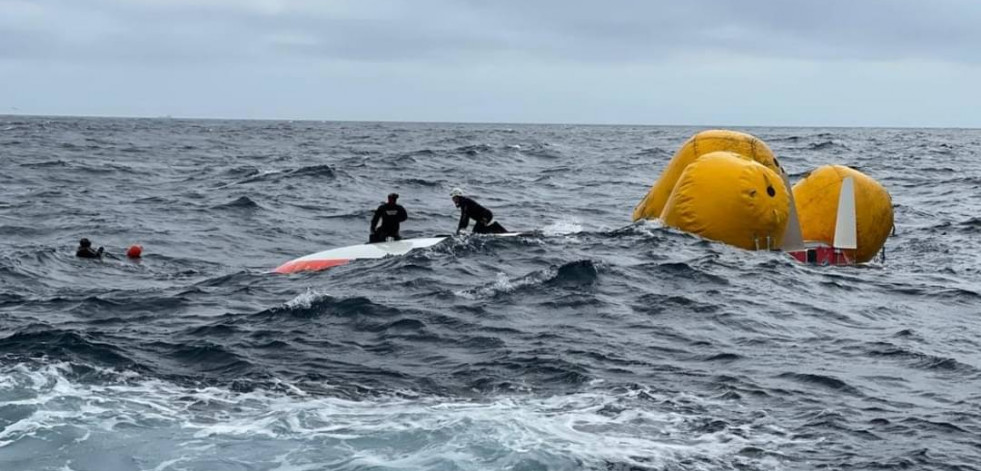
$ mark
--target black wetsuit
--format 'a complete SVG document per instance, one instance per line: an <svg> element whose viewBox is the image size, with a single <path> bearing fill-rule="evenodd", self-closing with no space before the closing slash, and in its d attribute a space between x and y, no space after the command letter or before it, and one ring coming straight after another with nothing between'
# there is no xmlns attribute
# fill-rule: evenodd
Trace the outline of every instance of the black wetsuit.
<svg viewBox="0 0 981 471"><path fill-rule="evenodd" d="M371 224L371 230L370 243L383 242L390 236L395 240L401 240L400 232L400 223L407 219L407 213L403 206L393 203L386 203L381 205L376 209ZM375 229L380 219L381 221L381 226Z"/></svg>
<svg viewBox="0 0 981 471"><path fill-rule="evenodd" d="M471 199L460 195L458 205L461 210L461 215L458 227L458 232L464 229L468 226L470 218L475 221L473 233L503 233L508 231L497 222L492 222L493 216L492 212Z"/></svg>
<svg viewBox="0 0 981 471"><path fill-rule="evenodd" d="M76 252L76 256L82 258L100 258L103 252L102 246L98 251L94 250L91 246L82 247L80 246Z"/></svg>

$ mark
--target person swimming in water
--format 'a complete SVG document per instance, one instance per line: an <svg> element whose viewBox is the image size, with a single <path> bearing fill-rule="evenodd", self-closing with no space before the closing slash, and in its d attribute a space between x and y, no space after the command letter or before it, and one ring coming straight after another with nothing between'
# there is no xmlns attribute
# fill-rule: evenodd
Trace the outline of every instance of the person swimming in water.
<svg viewBox="0 0 981 471"><path fill-rule="evenodd" d="M509 231L497 222L493 222L493 213L488 209L478 203L471 198L464 196L462 190L458 188L454 188L451 192L451 197L456 207L461 208L461 215L456 234L468 227L470 218L474 220L474 225L472 232L476 234L495 233L505 233Z"/></svg>
<svg viewBox="0 0 981 471"><path fill-rule="evenodd" d="M81 238L79 246L76 252L76 256L82 258L101 258L104 253L104 248L100 246L96 251L91 246L91 242L86 238Z"/></svg>

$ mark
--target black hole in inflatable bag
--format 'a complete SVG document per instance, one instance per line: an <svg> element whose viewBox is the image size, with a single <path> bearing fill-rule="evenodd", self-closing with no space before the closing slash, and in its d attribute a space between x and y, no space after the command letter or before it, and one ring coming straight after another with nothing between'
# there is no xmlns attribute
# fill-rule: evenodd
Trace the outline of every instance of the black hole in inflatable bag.
<svg viewBox="0 0 981 471"><path fill-rule="evenodd" d="M770 197L774 197L775 195L775 191L773 187L772 186L768 186L767 189L767 193Z"/></svg>

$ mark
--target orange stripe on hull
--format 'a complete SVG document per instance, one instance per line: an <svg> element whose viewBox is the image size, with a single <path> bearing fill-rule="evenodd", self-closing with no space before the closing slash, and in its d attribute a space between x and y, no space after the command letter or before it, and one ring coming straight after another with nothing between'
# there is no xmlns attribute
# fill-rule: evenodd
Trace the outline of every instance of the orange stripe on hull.
<svg viewBox="0 0 981 471"><path fill-rule="evenodd" d="M275 269L275 273L285 274L303 271L315 271L322 270L333 267L346 264L351 260L347 259L323 259L319 260L295 261L286 263Z"/></svg>

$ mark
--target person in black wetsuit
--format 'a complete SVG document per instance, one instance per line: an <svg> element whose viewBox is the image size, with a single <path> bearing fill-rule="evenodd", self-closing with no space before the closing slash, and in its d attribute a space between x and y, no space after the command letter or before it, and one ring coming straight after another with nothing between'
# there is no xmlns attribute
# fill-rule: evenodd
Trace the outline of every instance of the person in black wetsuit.
<svg viewBox="0 0 981 471"><path fill-rule="evenodd" d="M497 222L492 222L493 216L492 212L472 199L464 196L462 190L455 188L451 192L451 196L454 203L461 211L460 221L456 233L458 234L469 225L469 220L473 219L475 222L472 232L480 234L489 233L505 233L508 231Z"/></svg>
<svg viewBox="0 0 981 471"><path fill-rule="evenodd" d="M91 246L91 242L86 238L81 238L79 246L76 253L76 256L82 258L101 258L104 252L104 248L99 246L98 250L94 250Z"/></svg>
<svg viewBox="0 0 981 471"><path fill-rule="evenodd" d="M371 222L369 243L384 242L389 236L395 240L402 240L399 233L400 227L400 223L407 219L407 211L400 205L396 204L399 195L395 193L389 194L387 203L380 205L375 212ZM380 219L381 225L376 228Z"/></svg>

